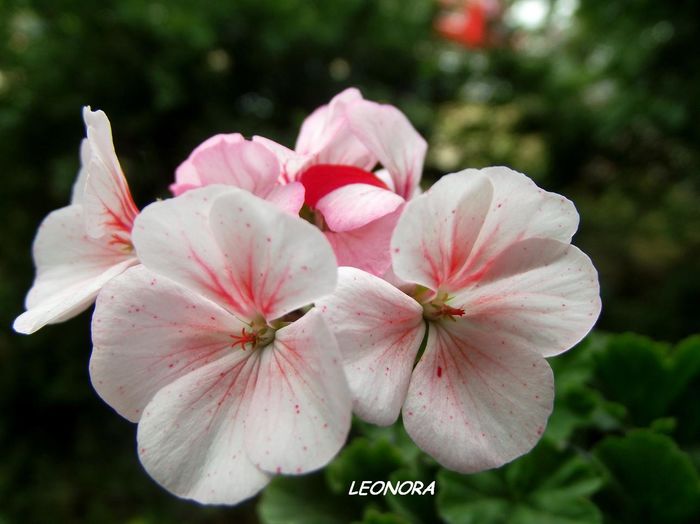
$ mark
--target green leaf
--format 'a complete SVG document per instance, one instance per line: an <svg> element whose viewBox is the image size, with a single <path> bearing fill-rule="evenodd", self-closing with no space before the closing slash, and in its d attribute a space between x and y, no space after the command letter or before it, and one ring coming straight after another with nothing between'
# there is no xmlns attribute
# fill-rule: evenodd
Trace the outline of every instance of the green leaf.
<svg viewBox="0 0 700 524"><path fill-rule="evenodd" d="M435 496L430 494L420 495L395 495L387 492L385 500L389 508L397 514L403 517L409 522L413 524L428 523L434 521L435 509ZM419 466L413 466L400 469L396 471L390 476L389 480L395 483L399 483L403 481L419 481L423 483L424 490L431 482L435 481L434 470Z"/></svg>
<svg viewBox="0 0 700 524"><path fill-rule="evenodd" d="M351 520L346 509L348 505L347 498L329 493L321 473L309 476L301 477L277 477L265 488L257 508L259 518L263 524L345 524Z"/></svg>
<svg viewBox="0 0 700 524"><path fill-rule="evenodd" d="M605 491L601 493L601 499L614 515L623 522L637 523L642 522L662 522L666 524L689 522L695 517L700 517L700 479L688 455L681 451L671 438L646 430L636 430L623 437L607 437L593 451L609 472L610 482Z"/></svg>
<svg viewBox="0 0 700 524"><path fill-rule="evenodd" d="M410 521L399 515L392 513L384 513L377 510L375 508L369 507L366 511L360 524L410 524Z"/></svg>
<svg viewBox="0 0 700 524"><path fill-rule="evenodd" d="M439 515L450 524L567 524L600 523L602 519L599 510L588 498L602 486L602 481L597 470L582 457L556 450L550 442L542 441L534 451L500 470L483 472L473 475L462 475L444 470L439 473L437 505Z"/></svg>

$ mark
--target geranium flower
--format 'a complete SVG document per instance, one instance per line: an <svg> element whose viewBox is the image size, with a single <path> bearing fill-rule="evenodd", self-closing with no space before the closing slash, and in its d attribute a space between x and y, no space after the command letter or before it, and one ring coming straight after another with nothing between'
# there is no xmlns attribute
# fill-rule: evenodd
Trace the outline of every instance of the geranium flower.
<svg viewBox="0 0 700 524"><path fill-rule="evenodd" d="M282 209L294 215L298 214L304 202L304 188L299 182L286 183L282 181L282 169L275 155L262 145L244 139L242 135L235 133L215 135L199 145L183 163L176 169L176 182L169 187L176 197L188 190L213 184L224 184L244 189L275 204Z"/></svg>
<svg viewBox="0 0 700 524"><path fill-rule="evenodd" d="M344 444L350 425L351 401L333 334L315 309L305 313L309 304L335 289L337 269L332 250L320 232L313 226L244 191L210 185L146 207L135 221L133 242L143 265L132 269L110 282L98 297L92 328L94 348L90 364L91 380L99 395L121 415L138 423L139 458L150 475L173 494L205 503L236 503L257 493L274 474L300 474L324 466Z"/></svg>
<svg viewBox="0 0 700 524"><path fill-rule="evenodd" d="M573 204L563 197L543 191L523 175L502 167L467 171L443 177L428 192L408 203L392 237L393 270L400 279L413 284L405 293L383 280L353 268L341 268L336 292L317 304L337 335L356 411L362 419L384 426L395 422L401 410L405 428L416 444L449 469L467 473L500 466L530 450L543 433L553 402L553 375L545 358L561 353L576 344L592 327L601 308L597 275L589 258L569 243L579 220ZM425 336L425 350L417 354Z"/></svg>
<svg viewBox="0 0 700 524"><path fill-rule="evenodd" d="M45 325L63 321L75 316L89 307L104 284L129 267L138 263L131 244L131 231L134 219L138 213L114 150L109 120L103 111L92 111L86 106L83 111L87 137L81 144L81 168L74 186L70 205L52 212L44 220L40 226L33 244L33 256L36 269L36 278L26 298L26 311L15 320L13 327L18 332L26 334L33 333Z"/></svg>

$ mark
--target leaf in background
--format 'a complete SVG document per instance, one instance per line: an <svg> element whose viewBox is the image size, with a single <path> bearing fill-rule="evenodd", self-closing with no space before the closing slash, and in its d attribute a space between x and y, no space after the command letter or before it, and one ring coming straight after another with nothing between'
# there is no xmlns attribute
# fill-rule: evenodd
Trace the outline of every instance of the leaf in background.
<svg viewBox="0 0 700 524"><path fill-rule="evenodd" d="M678 424L674 434L679 442L683 444L693 444L697 447L700 443L700 401L700 371L700 335L687 338L678 344L675 351L674 373L679 384L683 384L683 388L672 403L669 409L669 414L675 417ZM696 463L700 466L700 460Z"/></svg>
<svg viewBox="0 0 700 524"><path fill-rule="evenodd" d="M353 518L347 508L347 498L330 493L325 484L322 473L301 477L276 477L264 490L257 507L258 515L262 524L345 524Z"/></svg>
<svg viewBox="0 0 700 524"><path fill-rule="evenodd" d="M602 522L600 511L588 498L602 486L602 480L593 466L583 458L570 453L557 451L551 443L543 440L532 452L500 470L489 471L473 475L462 475L444 470L439 473L437 503L439 515L449 524L593 524Z"/></svg>
<svg viewBox="0 0 700 524"><path fill-rule="evenodd" d="M397 514L403 517L412 524L427 524L435 521L435 501L438 487L436 482L436 486L435 495L394 495L389 493L385 496L385 500L389 508ZM405 481L419 481L423 483L423 490L432 482L436 480L434 468L427 468L420 465L413 466L400 469L391 474L389 480L395 483L399 483Z"/></svg>
<svg viewBox="0 0 700 524"><path fill-rule="evenodd" d="M598 458L609 471L611 481L606 489L600 493L600 499L607 509L621 521L636 524L640 522L661 522L669 524L697 521L691 519L700 517L700 479L688 455L681 451L671 438L645 430L636 430L623 437L607 437L595 448L595 453Z"/></svg>
<svg viewBox="0 0 700 524"><path fill-rule="evenodd" d="M358 524L410 524L410 521L407 520L399 515L392 513L383 513L371 507L369 507L366 511L362 520Z"/></svg>

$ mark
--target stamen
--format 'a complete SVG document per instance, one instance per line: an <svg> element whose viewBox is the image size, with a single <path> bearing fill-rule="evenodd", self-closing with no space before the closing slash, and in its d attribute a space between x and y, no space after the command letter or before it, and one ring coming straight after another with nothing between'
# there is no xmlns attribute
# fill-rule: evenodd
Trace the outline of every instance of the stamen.
<svg viewBox="0 0 700 524"><path fill-rule="evenodd" d="M245 345L250 343L254 349L257 339L256 333L252 332L247 332L245 328L243 328L240 335L235 335L233 334L229 335L234 341L231 345L232 349L233 348L240 344L242 350L246 349Z"/></svg>

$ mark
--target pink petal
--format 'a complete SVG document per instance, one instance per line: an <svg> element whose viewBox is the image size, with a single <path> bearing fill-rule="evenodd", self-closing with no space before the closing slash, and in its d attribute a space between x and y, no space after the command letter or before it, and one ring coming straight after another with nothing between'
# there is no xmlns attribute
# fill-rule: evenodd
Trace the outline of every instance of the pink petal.
<svg viewBox="0 0 700 524"><path fill-rule="evenodd" d="M39 228L33 247L33 255L37 271L36 279L26 298L27 311L17 318L13 326L17 332L28 334L36 331L45 325L62 321L75 316L89 307L104 284L130 266L139 262L130 252L122 250L119 245L110 244L109 239L97 240L90 237L85 233L83 208L79 205L73 205L54 211L46 217Z"/></svg>
<svg viewBox="0 0 700 524"><path fill-rule="evenodd" d="M85 227L90 236L97 238L107 235L118 235L127 242L134 220L139 211L134 203L113 146L110 122L103 111L91 111L89 107L85 107L83 113L87 131L87 138L91 154L87 169L87 177L84 190L83 203L85 210Z"/></svg>
<svg viewBox="0 0 700 524"><path fill-rule="evenodd" d="M252 140L256 143L263 145L271 152L275 155L281 167L281 172L279 182L283 184L296 180L298 174L301 173L308 163L309 159L302 155L300 155L294 151L271 140L260 136L254 136Z"/></svg>
<svg viewBox="0 0 700 524"><path fill-rule="evenodd" d="M492 201L493 186L485 176L448 175L439 181L427 192L408 202L395 230L391 243L394 273L402 280L420 284L435 291L449 283L465 266L479 235Z"/></svg>
<svg viewBox="0 0 700 524"><path fill-rule="evenodd" d="M304 186L298 182L292 182L285 185L278 185L273 188L265 198L267 201L272 203L280 209L285 212L292 215L298 215L303 205L305 196Z"/></svg>
<svg viewBox="0 0 700 524"><path fill-rule="evenodd" d="M198 172L192 160L195 155L202 151L213 147L223 140L231 144L244 141L244 137L238 133L230 134L218 134L209 138L199 145L182 164L180 164L176 170L176 174L175 183L171 184L170 189L176 197L188 190L203 186Z"/></svg>
<svg viewBox="0 0 700 524"><path fill-rule="evenodd" d="M494 186L492 204L464 270L463 277L481 270L510 245L518 241L530 238L547 238L569 243L578 226L579 217L572 202L560 195L542 190L528 177L505 167L492 167L479 170L466 170L457 176L472 177L478 174L487 176Z"/></svg>
<svg viewBox="0 0 700 524"><path fill-rule="evenodd" d="M403 408L403 419L406 430L416 444L447 468L463 473L471 473L500 466L529 451L541 437L552 409L553 397L553 376L548 364L540 355L517 345L500 344L492 334L460 321L455 322L430 323L426 349L412 376L406 402Z"/></svg>
<svg viewBox="0 0 700 524"><path fill-rule="evenodd" d="M391 174L397 194L408 200L412 197L421 177L427 146L426 142L416 131L405 116L395 107L363 100L352 103L347 110L347 116L353 133L362 142L366 148L374 154L382 165Z"/></svg>
<svg viewBox="0 0 700 524"><path fill-rule="evenodd" d="M83 204L84 200L84 193L87 180L87 167L90 161L91 155L91 150L89 142L86 138L81 141L80 152L80 168L75 182L72 188L71 204Z"/></svg>
<svg viewBox="0 0 700 524"><path fill-rule="evenodd" d="M108 283L98 297L92 324L93 351L90 362L90 373L92 384L100 396L121 415L132 421L138 421L146 405L159 390L190 372L232 352L232 335L240 334L245 325L235 317L212 302L164 277L155 274L140 266L131 269Z"/></svg>
<svg viewBox="0 0 700 524"><path fill-rule="evenodd" d="M160 485L177 496L208 504L235 504L256 494L269 482L269 476L257 468L246 454L244 447L244 419L250 400L251 387L255 382L259 360L256 352L234 351L183 376L159 391L148 404L139 423L137 438L140 459L145 469Z"/></svg>
<svg viewBox="0 0 700 524"><path fill-rule="evenodd" d="M210 227L210 216L212 205L218 196L229 193L242 194L242 200L259 201L254 195L230 186L213 185L188 191L177 198L156 202L146 207L135 220L132 239L140 260L147 268L155 273L165 276L215 302L241 318L251 320L255 314L255 307L248 294L241 291L230 277L229 261L225 258ZM241 256L240 250L235 257Z"/></svg>
<svg viewBox="0 0 700 524"><path fill-rule="evenodd" d="M307 165L316 164L330 164L354 166L367 170L373 169L377 161L375 155L354 135L347 119L347 111L358 101L363 100L360 92L354 88L349 88L334 97L328 105L318 108L303 123L295 148L296 152L311 159Z"/></svg>
<svg viewBox="0 0 700 524"><path fill-rule="evenodd" d="M404 202L403 198L390 191L368 184L351 184L339 188L332 191L318 201L316 207L323 215L325 221L331 230L337 232L343 232L357 229L393 212Z"/></svg>
<svg viewBox="0 0 700 524"><path fill-rule="evenodd" d="M343 364L353 398L353 411L361 418L369 422L384 426L395 423L405 399L416 355L425 333L422 307L414 300L383 280L355 268L341 267L339 271L339 281L334 293L317 302L317 307L335 334L343 357Z"/></svg>
<svg viewBox="0 0 700 524"><path fill-rule="evenodd" d="M273 320L311 303L316 299L331 292L336 285L337 271L335 258L329 245L320 231L307 222L280 211L274 205L243 192L236 192L219 196L211 208L210 226L217 243L226 261L226 271L231 287L241 299L250 304L254 304L254 311L268 320Z"/></svg>
<svg viewBox="0 0 700 524"><path fill-rule="evenodd" d="M378 276L383 275L391 265L390 241L404 206L402 206L395 211L357 229L342 232L326 231L325 235L332 247L339 265L355 267Z"/></svg>
<svg viewBox="0 0 700 524"><path fill-rule="evenodd" d="M233 139L226 135L220 135L208 140L206 145L198 147L188 160L196 171L201 185L220 184L230 185L244 189L260 197L264 197L274 188L281 171L280 166L275 156L264 146L251 141L239 140L240 135L234 135Z"/></svg>
<svg viewBox="0 0 700 524"><path fill-rule="evenodd" d="M478 324L508 345L524 347L548 357L565 351L580 341L590 330L597 319L601 308L597 273L589 258L576 247L550 239L529 239L511 245L480 275L457 293L451 301L454 305L462 308L471 323Z"/></svg>
<svg viewBox="0 0 700 524"><path fill-rule="evenodd" d="M268 472L295 474L311 471L327 464L343 445L349 431L351 419L351 400L340 361L341 357L335 339L318 313L314 310L276 333L274 344L262 349L255 389L246 420L246 448L253 462Z"/></svg>

